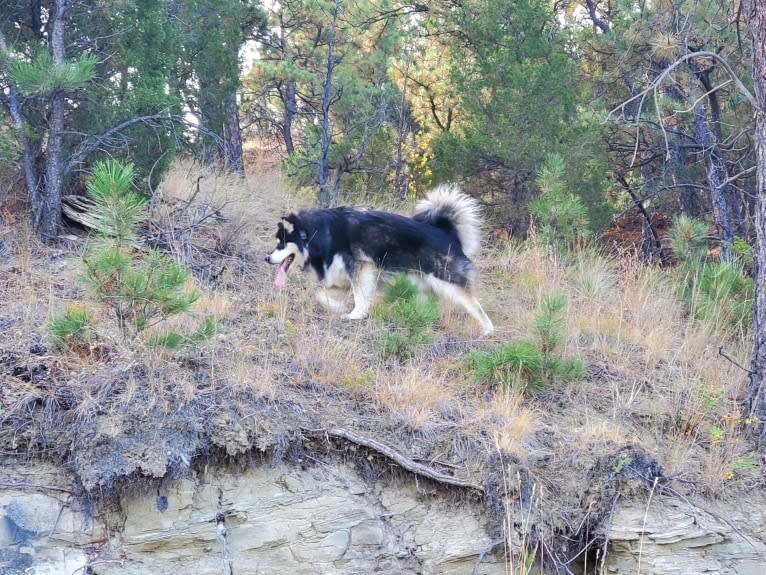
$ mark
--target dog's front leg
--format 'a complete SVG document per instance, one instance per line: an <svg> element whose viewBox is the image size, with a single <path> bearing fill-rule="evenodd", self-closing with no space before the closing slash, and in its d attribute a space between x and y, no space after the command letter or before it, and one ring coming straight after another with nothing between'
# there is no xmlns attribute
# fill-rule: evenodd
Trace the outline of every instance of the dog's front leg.
<svg viewBox="0 0 766 575"><path fill-rule="evenodd" d="M363 319L368 315L377 287L378 276L376 267L370 263L361 263L352 281L351 285L354 298L354 309L344 316L350 319Z"/></svg>

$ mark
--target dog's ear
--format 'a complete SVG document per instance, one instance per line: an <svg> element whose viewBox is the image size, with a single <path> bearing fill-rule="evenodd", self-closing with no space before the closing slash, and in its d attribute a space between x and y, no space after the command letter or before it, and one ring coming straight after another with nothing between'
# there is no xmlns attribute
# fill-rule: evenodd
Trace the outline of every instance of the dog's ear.
<svg viewBox="0 0 766 575"><path fill-rule="evenodd" d="M299 217L294 214L291 214L285 218L282 218L293 225L293 232L297 231L299 235L300 241L306 242L308 238L306 230L300 225L300 221Z"/></svg>
<svg viewBox="0 0 766 575"><path fill-rule="evenodd" d="M292 213L287 216L282 217L282 221L283 220L291 225L293 229L289 231L295 231L298 225L299 221L298 217L294 214ZM282 226L281 222L279 225Z"/></svg>

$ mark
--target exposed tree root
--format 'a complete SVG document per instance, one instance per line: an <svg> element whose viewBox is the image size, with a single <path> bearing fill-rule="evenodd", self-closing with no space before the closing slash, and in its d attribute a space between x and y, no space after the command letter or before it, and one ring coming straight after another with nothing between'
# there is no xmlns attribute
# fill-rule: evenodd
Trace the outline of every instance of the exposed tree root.
<svg viewBox="0 0 766 575"><path fill-rule="evenodd" d="M354 443L371 449L387 457L406 470L428 478L440 483L472 489L480 492L484 491L483 487L478 484L442 473L432 468L416 462L406 457L394 449L384 444L349 430L342 428L336 428L325 431L328 436L342 438Z"/></svg>

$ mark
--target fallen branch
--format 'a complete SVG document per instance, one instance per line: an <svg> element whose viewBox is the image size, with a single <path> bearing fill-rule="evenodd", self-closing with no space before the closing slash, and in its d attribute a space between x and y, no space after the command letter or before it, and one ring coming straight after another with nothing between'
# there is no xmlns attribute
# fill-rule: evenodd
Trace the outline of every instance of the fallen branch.
<svg viewBox="0 0 766 575"><path fill-rule="evenodd" d="M438 482L450 485L467 488L482 492L484 491L483 487L475 483L448 475L442 473L432 468L416 462L406 457L394 449L377 441L343 428L334 428L336 429L327 430L326 434L333 437L339 437L347 440L351 442L371 449L389 458L406 470L412 473L423 476Z"/></svg>

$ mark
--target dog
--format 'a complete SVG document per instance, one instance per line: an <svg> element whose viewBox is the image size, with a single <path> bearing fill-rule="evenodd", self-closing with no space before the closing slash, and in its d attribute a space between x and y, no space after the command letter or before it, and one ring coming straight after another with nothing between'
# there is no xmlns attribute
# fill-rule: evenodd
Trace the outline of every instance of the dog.
<svg viewBox="0 0 766 575"><path fill-rule="evenodd" d="M417 283L421 291L433 291L439 298L459 305L478 322L483 336L493 332L494 327L474 294L477 273L470 257L478 253L481 246L481 220L478 202L454 186L442 185L432 190L416 204L412 217L381 211L367 211L344 207L305 210L283 217L276 234L277 246L266 258L266 262L279 266L274 282L279 289L286 285L288 269L298 268L312 272L320 284L316 297L324 307L337 312L344 311L343 301L331 295L339 291L353 292L354 308L344 316L350 319L361 319L367 317L376 292L379 278L385 274L405 274Z"/></svg>

